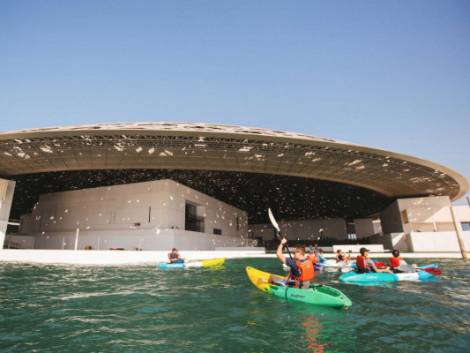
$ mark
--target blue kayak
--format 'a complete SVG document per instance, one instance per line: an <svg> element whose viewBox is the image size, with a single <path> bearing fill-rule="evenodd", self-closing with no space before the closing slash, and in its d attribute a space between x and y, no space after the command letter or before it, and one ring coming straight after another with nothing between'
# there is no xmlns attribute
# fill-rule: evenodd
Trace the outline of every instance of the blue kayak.
<svg viewBox="0 0 470 353"><path fill-rule="evenodd" d="M418 272L402 273L393 273L375 272L363 273L349 272L344 274L339 277L339 280L345 283L357 284L364 285L375 285L383 283L397 282L400 281L426 281L431 280L436 277L430 273L423 271L416 271Z"/></svg>
<svg viewBox="0 0 470 353"><path fill-rule="evenodd" d="M160 263L159 266L160 269L181 269L185 268L185 263Z"/></svg>

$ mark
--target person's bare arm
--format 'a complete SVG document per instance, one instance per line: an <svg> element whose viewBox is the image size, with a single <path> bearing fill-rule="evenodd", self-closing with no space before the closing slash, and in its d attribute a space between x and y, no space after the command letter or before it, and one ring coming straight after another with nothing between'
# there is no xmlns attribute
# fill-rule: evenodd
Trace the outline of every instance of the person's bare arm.
<svg viewBox="0 0 470 353"><path fill-rule="evenodd" d="M285 257L283 253L283 248L286 243L287 243L287 239L283 238L280 243L277 249L276 254L279 260L283 263L285 263Z"/></svg>
<svg viewBox="0 0 470 353"><path fill-rule="evenodd" d="M377 267L373 261L371 259L370 264L371 268L372 267L375 272L381 272L392 273L392 272L388 267L381 269L377 268Z"/></svg>

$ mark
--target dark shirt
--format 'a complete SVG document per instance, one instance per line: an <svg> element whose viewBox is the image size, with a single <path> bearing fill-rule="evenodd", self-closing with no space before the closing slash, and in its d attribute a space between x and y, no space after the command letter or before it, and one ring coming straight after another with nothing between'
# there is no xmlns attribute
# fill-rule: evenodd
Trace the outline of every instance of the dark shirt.
<svg viewBox="0 0 470 353"><path fill-rule="evenodd" d="M177 259L179 258L179 254L176 252L170 252L168 255L169 259L174 260L172 259Z"/></svg>
<svg viewBox="0 0 470 353"><path fill-rule="evenodd" d="M286 265L290 267L292 275L295 277L299 277L300 276L300 272L294 259L288 258L286 258L285 263Z"/></svg>

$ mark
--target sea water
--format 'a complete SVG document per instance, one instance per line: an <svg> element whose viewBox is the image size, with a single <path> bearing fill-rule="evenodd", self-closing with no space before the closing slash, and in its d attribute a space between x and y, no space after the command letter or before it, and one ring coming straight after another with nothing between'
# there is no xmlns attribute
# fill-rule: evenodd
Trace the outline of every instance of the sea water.
<svg viewBox="0 0 470 353"><path fill-rule="evenodd" d="M440 262L444 274L435 282L409 282L380 287L367 287L341 284L336 273L324 273L317 276L318 281L338 288L351 298L353 305L349 310L323 308L274 298L256 289L247 278L244 268L249 265L271 272L282 273L282 269L275 259L228 260L222 268L162 271L153 266L137 267L100 267L44 266L9 264L0 264L0 352L268 352L457 352L470 352L470 265L458 260Z"/></svg>

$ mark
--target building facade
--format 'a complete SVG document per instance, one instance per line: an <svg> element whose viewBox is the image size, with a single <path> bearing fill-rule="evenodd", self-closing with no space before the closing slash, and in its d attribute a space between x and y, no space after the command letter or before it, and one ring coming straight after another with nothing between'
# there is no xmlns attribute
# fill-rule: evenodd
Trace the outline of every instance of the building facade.
<svg viewBox="0 0 470 353"><path fill-rule="evenodd" d="M246 212L171 180L155 181L52 193L42 195L30 214L26 214L21 217L19 236L7 238L7 247L21 247L21 240L26 240L25 236L30 236L33 243L28 242L27 246L39 249L82 249L165 250L173 248L200 250L212 250L218 247L228 247L247 246L251 243L247 236L247 217Z"/></svg>

